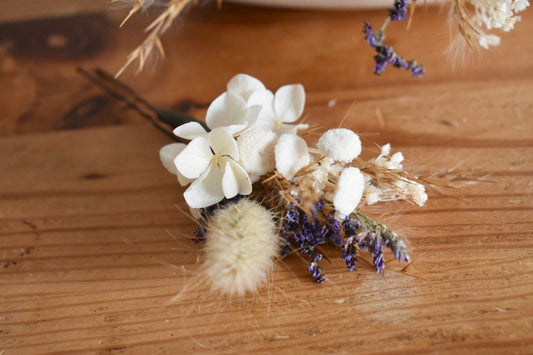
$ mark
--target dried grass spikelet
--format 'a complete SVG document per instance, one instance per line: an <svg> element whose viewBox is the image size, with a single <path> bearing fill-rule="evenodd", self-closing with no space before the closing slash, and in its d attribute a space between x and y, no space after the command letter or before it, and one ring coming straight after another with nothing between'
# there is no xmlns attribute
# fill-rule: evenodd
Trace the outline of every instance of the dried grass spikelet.
<svg viewBox="0 0 533 355"><path fill-rule="evenodd" d="M194 0L169 0L167 7L145 30L148 34L144 41L133 51L129 54L126 62L116 75L116 77L120 76L125 69L137 59L139 63L137 71L141 71L145 64L147 59L152 53L155 47L163 57L164 55L164 51L159 37L164 34L170 27L173 22L187 5ZM136 0L131 10L121 24L121 26L132 16L142 8L145 4L146 0Z"/></svg>
<svg viewBox="0 0 533 355"><path fill-rule="evenodd" d="M206 237L206 243L204 248L205 260L203 267L203 274L213 290L232 295L242 295L248 292L255 292L259 286L265 282L273 267L274 260L279 254L279 242L275 223L272 214L258 203L248 199L244 198L239 201L215 212L206 223L207 230Z"/></svg>

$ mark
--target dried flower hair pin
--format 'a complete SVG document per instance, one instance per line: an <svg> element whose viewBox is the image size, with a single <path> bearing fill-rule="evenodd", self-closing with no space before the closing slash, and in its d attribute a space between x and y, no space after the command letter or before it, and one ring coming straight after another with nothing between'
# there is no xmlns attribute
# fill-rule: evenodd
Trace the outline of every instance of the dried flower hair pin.
<svg viewBox="0 0 533 355"><path fill-rule="evenodd" d="M79 72L112 96L124 102L177 142L166 145L160 149L160 158L163 165L186 189L183 196L198 224L194 240L205 244L204 253L203 275L213 289L230 295L256 291L267 278L277 258L296 252L307 260L310 274L318 284L326 280L320 265L321 260L328 257L325 250L328 245L335 248L349 271L354 270L359 255L364 252L369 254L378 273L385 269L384 251L387 247L400 262L410 262L410 257L405 243L393 230L363 213L364 207L375 203L402 200L422 207L427 199L426 188L430 187L441 193L453 183L471 179L460 174L414 176L405 171L402 164L404 158L401 152L392 153L390 144L383 145L378 156L369 160L360 159L361 142L357 134L345 128L329 129L321 137L313 148L298 133L309 126L297 122L305 109L305 90L300 84L282 86L273 94L257 79L245 74L237 74L227 83L227 90L214 100L207 109L205 124L183 114L160 110L139 96L130 88L98 68L93 75L80 68Z"/></svg>
<svg viewBox="0 0 533 355"><path fill-rule="evenodd" d="M204 269L212 288L227 293L240 295L254 290L265 280L277 257L297 253L307 258L309 271L315 281L320 284L326 280L319 264L325 254L324 249L326 245L334 246L350 271L355 269L358 254L364 250L372 257L377 273L385 269L384 249L389 248L396 259L403 262L410 262L409 253L403 240L391 229L361 212L360 207L384 201L403 200L423 206L427 199L425 188L432 185L429 181L410 175L402 167L403 155L399 152L392 154L390 144L384 145L376 158L369 160L360 159L361 145L358 135L349 129L340 128L327 130L313 148L297 133L308 126L296 123L304 110L305 94L303 85L284 85L273 94L258 80L248 75L238 74L229 81L226 91L211 103L206 114L207 130L197 122L186 123L173 130L176 136L189 140L188 144L174 143L164 146L160 151L161 161L168 171L175 175L182 186L188 186L184 193L184 198L198 222L196 242L205 242L205 260Z"/></svg>

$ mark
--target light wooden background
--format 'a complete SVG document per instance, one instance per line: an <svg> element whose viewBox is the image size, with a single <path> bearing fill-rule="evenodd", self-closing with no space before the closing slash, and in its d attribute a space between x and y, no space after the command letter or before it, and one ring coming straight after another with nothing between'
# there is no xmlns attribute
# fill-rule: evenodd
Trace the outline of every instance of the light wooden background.
<svg viewBox="0 0 533 355"><path fill-rule="evenodd" d="M0 8L0 207L0 354L96 352L103 353L223 353L248 352L314 353L440 353L533 353L533 201L533 59L533 18L530 9L497 49L449 61L445 52L449 42L445 10L419 8L408 32L403 24L391 25L388 38L398 51L427 65L424 79L411 79L407 73L389 69L379 78L371 73L373 51L365 45L361 31L364 18L377 26L386 14L382 11L317 12L262 9L226 4L220 12L212 3L191 8L163 39L167 58L137 76L131 70L122 78L160 108L182 110L202 119L209 102L224 90L228 78L241 71L259 77L271 90L288 83L303 83L307 92L305 120L323 130L340 124L361 134L368 156L377 152L376 144L390 143L407 156L407 166L414 171L444 171L449 168L470 169L492 181L464 187L464 200L432 194L424 209L396 204L366 211L383 220L409 240L414 262L403 272L400 263L389 261L385 274L377 275L362 261L356 272L347 273L340 257L322 265L328 279L322 286L311 282L305 263L296 257L285 258L276 267L269 286L256 295L230 299L209 292L196 278L202 248L190 240L195 225L182 212L185 208L177 182L159 164L158 149L170 141L135 114L90 85L74 71L77 66L118 71L130 51L143 39L142 30L156 14L139 15L119 31L118 25L126 11L79 1L50 8L41 2L4 1ZM80 17L50 18L50 14L72 14ZM168 302L181 291L183 296L175 303Z"/></svg>

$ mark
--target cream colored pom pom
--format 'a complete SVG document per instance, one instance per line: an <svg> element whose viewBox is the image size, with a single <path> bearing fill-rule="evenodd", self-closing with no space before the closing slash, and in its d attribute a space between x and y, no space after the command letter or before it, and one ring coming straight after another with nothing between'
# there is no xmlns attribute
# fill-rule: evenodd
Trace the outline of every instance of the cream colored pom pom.
<svg viewBox="0 0 533 355"><path fill-rule="evenodd" d="M361 142L358 136L352 130L341 128L331 129L322 135L317 144L317 147L322 154L342 163L346 163L350 162L358 156L361 152Z"/></svg>
<svg viewBox="0 0 533 355"><path fill-rule="evenodd" d="M248 292L254 292L263 283L267 280L267 276L273 267L274 258L279 254L279 243L274 221L270 212L256 202L246 199L241 199L240 201L216 212L208 221L206 237L204 272L210 284L212 289L231 295L242 295Z"/></svg>

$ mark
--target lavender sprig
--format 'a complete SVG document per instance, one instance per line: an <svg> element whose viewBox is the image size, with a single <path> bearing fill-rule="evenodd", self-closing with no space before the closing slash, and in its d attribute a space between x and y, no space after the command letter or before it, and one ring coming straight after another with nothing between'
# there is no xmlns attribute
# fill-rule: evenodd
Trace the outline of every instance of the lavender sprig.
<svg viewBox="0 0 533 355"><path fill-rule="evenodd" d="M389 15L385 20L380 30L375 32L373 28L369 23L365 21L363 29L363 33L365 34L365 39L372 48L374 48L377 54L374 58L375 64L373 67L375 75L380 75L386 68L388 64L398 68L402 68L406 70L410 70L413 77L421 77L425 71L423 65L418 64L415 60L409 61L398 55L391 46L383 44L383 40L385 39L385 29L390 22L404 20L407 16L407 5L409 5L409 0L395 0L393 8L389 8Z"/></svg>
<svg viewBox="0 0 533 355"><path fill-rule="evenodd" d="M369 247L369 252L374 258L374 262L378 271L383 271L384 267L384 260L382 254L382 246L388 247L392 252L395 258L402 262L409 262L410 259L408 251L404 241L392 230L382 223L376 221L360 212L354 212L354 216L361 222L363 230L365 231L358 236L358 243L361 248Z"/></svg>
<svg viewBox="0 0 533 355"><path fill-rule="evenodd" d="M322 254L315 254L313 259L309 266L309 270L311 274L315 279L316 283L322 283L326 281L325 276L321 273L321 268L318 264L318 260L319 262L322 258Z"/></svg>

